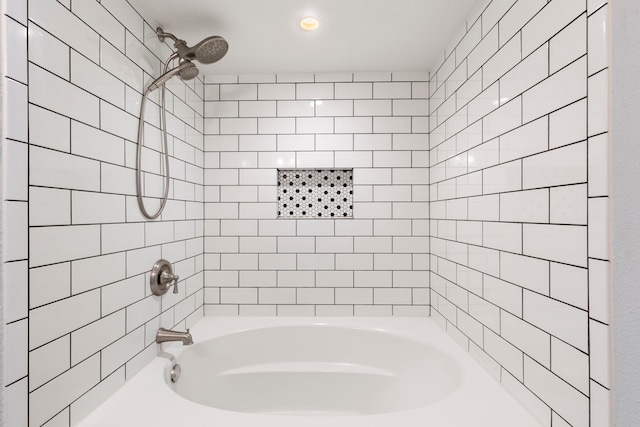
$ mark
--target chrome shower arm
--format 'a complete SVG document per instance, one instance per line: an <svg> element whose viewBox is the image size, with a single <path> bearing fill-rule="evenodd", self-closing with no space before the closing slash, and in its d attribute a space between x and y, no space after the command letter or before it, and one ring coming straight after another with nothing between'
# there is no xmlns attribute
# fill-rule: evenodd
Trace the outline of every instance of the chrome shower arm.
<svg viewBox="0 0 640 427"><path fill-rule="evenodd" d="M164 42L166 37L167 37L173 40L176 44L179 42L186 43L182 40L177 38L177 37L170 33L165 32L162 27L157 27L156 32L156 34L160 42Z"/></svg>

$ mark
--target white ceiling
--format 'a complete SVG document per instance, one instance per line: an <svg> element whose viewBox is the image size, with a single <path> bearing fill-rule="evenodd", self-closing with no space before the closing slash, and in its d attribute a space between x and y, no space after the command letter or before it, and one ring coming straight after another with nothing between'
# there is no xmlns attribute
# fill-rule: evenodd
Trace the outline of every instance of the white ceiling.
<svg viewBox="0 0 640 427"><path fill-rule="evenodd" d="M229 53L217 63L205 66L200 64L201 74L253 74L379 71L427 71L464 23L467 17L481 0L128 0L153 27L163 26L165 30L185 40L190 47L209 35L221 35L229 44ZM298 27L299 18L307 15L317 16L320 21L319 30L307 33Z"/></svg>

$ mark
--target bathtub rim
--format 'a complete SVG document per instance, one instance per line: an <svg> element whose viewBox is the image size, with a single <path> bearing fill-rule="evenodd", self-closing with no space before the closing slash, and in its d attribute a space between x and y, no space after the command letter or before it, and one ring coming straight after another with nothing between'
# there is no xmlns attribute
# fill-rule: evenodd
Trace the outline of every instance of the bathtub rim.
<svg viewBox="0 0 640 427"><path fill-rule="evenodd" d="M405 427L423 427L427 426L450 427L513 427L538 427L542 425L492 378L430 317L204 317L193 326L194 340L204 340L231 332L277 325L298 325L318 322L346 326L379 329L395 333L406 338L429 339L430 343L436 342L460 364L463 377L463 383L453 395L443 401L424 407L386 414L336 417L332 416L312 417L289 415L262 415L227 411L202 405L178 396L166 384L162 374L170 358L182 351L182 347L176 343L165 344L154 359L76 426L83 427L105 427L115 425L153 425L157 427L172 427L176 425L188 425L192 427L203 427L217 424L232 427L258 426L263 427L327 427L390 427L398 425ZM460 410L460 398L465 404L465 410ZM472 387L482 385L481 392ZM425 425L425 420L432 421Z"/></svg>

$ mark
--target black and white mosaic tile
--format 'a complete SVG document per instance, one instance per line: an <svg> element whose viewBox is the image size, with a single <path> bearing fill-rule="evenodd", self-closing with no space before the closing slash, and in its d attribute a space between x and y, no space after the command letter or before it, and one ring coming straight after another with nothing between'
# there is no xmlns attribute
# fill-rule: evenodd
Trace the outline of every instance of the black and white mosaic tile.
<svg viewBox="0 0 640 427"><path fill-rule="evenodd" d="M341 170L337 169L325 170L278 170L278 217L315 218L353 218L353 169Z"/></svg>

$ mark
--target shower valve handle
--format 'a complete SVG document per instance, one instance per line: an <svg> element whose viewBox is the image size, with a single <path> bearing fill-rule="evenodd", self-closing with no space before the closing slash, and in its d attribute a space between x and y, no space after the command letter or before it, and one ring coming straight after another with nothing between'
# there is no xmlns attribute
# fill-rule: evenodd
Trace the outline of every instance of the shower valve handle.
<svg viewBox="0 0 640 427"><path fill-rule="evenodd" d="M173 286L173 293L176 294L179 292L178 285L179 276L178 275L174 275L168 271L167 272L166 270L161 273L160 278L160 283L167 288Z"/></svg>
<svg viewBox="0 0 640 427"><path fill-rule="evenodd" d="M173 274L173 270L171 265L167 260L161 259L155 263L151 271L150 280L150 284L152 293L157 296L163 295L168 291L169 287L173 286L173 293L176 294L179 292L178 285L179 276Z"/></svg>

